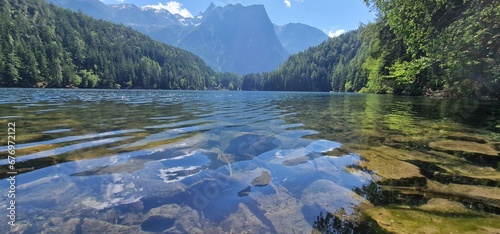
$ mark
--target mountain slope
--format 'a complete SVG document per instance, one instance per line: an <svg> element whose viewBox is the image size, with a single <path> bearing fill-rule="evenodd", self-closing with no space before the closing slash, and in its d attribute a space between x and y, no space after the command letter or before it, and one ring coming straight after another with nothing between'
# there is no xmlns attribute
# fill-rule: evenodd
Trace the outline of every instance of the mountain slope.
<svg viewBox="0 0 500 234"><path fill-rule="evenodd" d="M211 6L203 16L203 22L195 29L188 34L179 44L180 47L193 52L205 60L207 64L219 71L233 71L239 74L245 74L255 72L270 71L280 65L286 58L288 54L281 44L274 30L274 26L271 22L263 5L254 5L245 7L239 4L222 7L215 7Z"/></svg>
<svg viewBox="0 0 500 234"><path fill-rule="evenodd" d="M287 49L287 52L291 54L295 54L305 50L310 47L318 45L327 40L328 36L320 30L311 26L299 23L291 23L281 26L275 26L276 33L282 44L285 49Z"/></svg>
<svg viewBox="0 0 500 234"><path fill-rule="evenodd" d="M198 57L186 51L166 45L151 39L146 36L126 27L93 19L87 16L47 4L41 0L9 0L0 2L0 81L0 86L31 87L35 85L54 87L63 87L67 86L108 88L121 87L131 87L177 89L189 89L220 88L222 83L238 87L237 78L215 73Z"/></svg>
<svg viewBox="0 0 500 234"><path fill-rule="evenodd" d="M193 18L185 18L179 15L175 15L165 10L136 6L132 4L119 4L105 5L97 0L46 0L63 7L76 11L80 10L84 13L100 19L108 20L112 22L123 24L139 31L155 39L173 46L178 46L198 55L210 66L217 71L232 72L243 74L254 72L266 72L277 68L289 55L302 51L311 46L317 45L328 38L323 32L318 29L302 24L290 24L275 27L271 22L263 6L255 6L229 5L225 7L219 7L212 3L206 11Z"/></svg>
<svg viewBox="0 0 500 234"><path fill-rule="evenodd" d="M81 11L90 16L99 19L110 20L112 12L107 5L98 0L46 0L47 2L61 7L70 9L76 12L81 10Z"/></svg>
<svg viewBox="0 0 500 234"><path fill-rule="evenodd" d="M269 73L253 74L245 75L243 79L242 90L276 90L299 91L318 91L322 92L333 91L358 91L365 86L367 79L365 71L362 68L362 64L366 59L370 39L359 36L364 33L365 27L360 29L346 33L338 37L329 39L319 45L293 55L277 69Z"/></svg>

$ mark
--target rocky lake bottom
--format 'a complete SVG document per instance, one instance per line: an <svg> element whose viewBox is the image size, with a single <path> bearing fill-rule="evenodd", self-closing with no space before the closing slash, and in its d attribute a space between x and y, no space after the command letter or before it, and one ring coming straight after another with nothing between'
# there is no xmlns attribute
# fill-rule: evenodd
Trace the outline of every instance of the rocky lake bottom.
<svg viewBox="0 0 500 234"><path fill-rule="evenodd" d="M500 226L500 103L496 101L468 100L445 100L377 95L317 93L232 92L5 89L0 100L0 124L16 123L16 226L0 225L0 232L24 233L347 233L389 232L402 233L499 233ZM8 184L8 160L4 156L0 159L2 182ZM1 139L0 153L7 152L6 139ZM0 208L6 212L9 200L5 197ZM1 215L0 222L8 223L7 215ZM9 192L2 188L2 195Z"/></svg>

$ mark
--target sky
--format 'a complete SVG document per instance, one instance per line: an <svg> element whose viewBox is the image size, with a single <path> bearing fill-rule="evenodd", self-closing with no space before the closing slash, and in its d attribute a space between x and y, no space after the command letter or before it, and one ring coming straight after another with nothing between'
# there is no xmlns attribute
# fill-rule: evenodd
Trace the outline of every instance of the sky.
<svg viewBox="0 0 500 234"><path fill-rule="evenodd" d="M205 11L212 2L219 6L224 6L228 4L234 4L239 3L245 6L256 4L262 4L264 5L271 20L274 24L281 25L289 23L303 23L317 28L323 31L331 37L336 36L344 32L356 29L362 23L374 22L376 15L365 5L363 0L177 0L173 1L169 0L100 0L106 4L127 3L132 3L138 6L145 6L168 9L172 13L179 14L185 17L191 17Z"/></svg>

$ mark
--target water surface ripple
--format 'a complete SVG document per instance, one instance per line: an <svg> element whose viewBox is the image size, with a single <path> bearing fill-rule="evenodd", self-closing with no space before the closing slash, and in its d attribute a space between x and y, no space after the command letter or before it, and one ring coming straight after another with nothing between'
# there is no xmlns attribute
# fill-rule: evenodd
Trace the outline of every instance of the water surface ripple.
<svg viewBox="0 0 500 234"><path fill-rule="evenodd" d="M371 182L371 176L353 167L361 158L356 154L347 152L339 156L326 156L325 153L341 147L341 143L318 137L318 131L306 128L296 117L297 113L281 103L309 99L328 94L268 93L245 92L72 90L3 89L0 95L0 122L6 127L8 122L16 122L17 167L20 174L16 176L16 202L17 226L11 229L2 224L0 230L22 233L58 232L63 233L77 229L84 233L198 232L238 232L248 230L256 232L311 232L314 219L318 214L341 210L350 213L368 201L351 191ZM0 163L5 168L8 163L4 156ZM0 152L5 155L7 148L3 143ZM2 215L0 222L7 223L6 215ZM1 208L5 211L7 207L4 201ZM7 194L7 190L1 189L2 194Z"/></svg>

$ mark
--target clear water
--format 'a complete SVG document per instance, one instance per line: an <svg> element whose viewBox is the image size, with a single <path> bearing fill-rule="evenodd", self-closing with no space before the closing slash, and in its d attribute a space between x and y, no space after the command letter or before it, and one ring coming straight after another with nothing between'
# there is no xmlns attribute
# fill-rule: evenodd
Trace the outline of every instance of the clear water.
<svg viewBox="0 0 500 234"><path fill-rule="evenodd" d="M398 149L422 152L428 151L427 143L447 138L451 132L485 137L493 148L498 150L500 108L497 102L454 100L433 100L418 98L349 94L268 92L78 90L2 89L0 95L0 121L4 134L0 141L2 184L7 184L7 123L16 123L16 140L16 227L9 228L7 215L0 216L0 231L19 233L88 233L195 232L220 233L248 231L259 233L311 232L317 215L342 211L354 215L370 204L369 196L354 192L373 184L373 172L357 166L362 156L357 151L385 145ZM493 181L499 181L497 165L487 165L482 160L469 165L493 169ZM0 209L6 213L10 199L4 196ZM419 140L415 141L392 141L394 136ZM9 193L2 185L1 195Z"/></svg>

